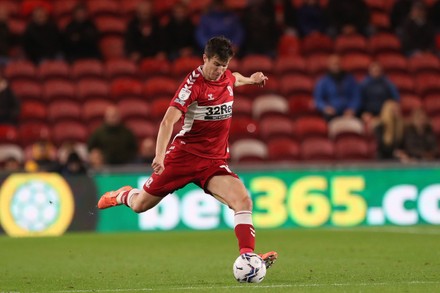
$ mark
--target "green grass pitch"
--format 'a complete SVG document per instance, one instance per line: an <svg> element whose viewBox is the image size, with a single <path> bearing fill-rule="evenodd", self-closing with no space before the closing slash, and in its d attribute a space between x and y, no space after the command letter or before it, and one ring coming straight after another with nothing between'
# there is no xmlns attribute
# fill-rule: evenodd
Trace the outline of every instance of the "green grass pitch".
<svg viewBox="0 0 440 293"><path fill-rule="evenodd" d="M0 292L62 292L66 293L83 292L266 292L440 292L440 226L412 227L384 227L345 229L321 229L261 230L257 232L257 251L278 250L280 259L267 273L265 280L259 284L240 284L235 281L232 274L232 265L237 255L236 240L232 231L180 232L148 232L111 234L73 233L54 238L16 238L0 237Z"/></svg>

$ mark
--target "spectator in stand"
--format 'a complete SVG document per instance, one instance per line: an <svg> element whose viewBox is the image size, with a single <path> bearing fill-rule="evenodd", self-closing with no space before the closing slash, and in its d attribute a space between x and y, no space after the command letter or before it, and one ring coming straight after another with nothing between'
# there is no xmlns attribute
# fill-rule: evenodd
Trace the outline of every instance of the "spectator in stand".
<svg viewBox="0 0 440 293"><path fill-rule="evenodd" d="M36 171L56 171L58 168L58 164L56 156L57 152L56 148L49 138L48 134L44 134L39 140L25 148L25 156L27 165L31 164L35 164L36 168L35 172Z"/></svg>
<svg viewBox="0 0 440 293"><path fill-rule="evenodd" d="M372 125L377 120L383 105L386 100L392 99L398 102L400 99L399 93L396 87L384 74L380 63L376 62L371 62L369 69L369 75L360 83L361 91L361 119L368 125Z"/></svg>
<svg viewBox="0 0 440 293"><path fill-rule="evenodd" d="M271 0L250 0L245 10L242 20L245 31L245 40L243 43L243 54L263 54L271 56L275 56L279 35L277 28L275 16L275 6Z"/></svg>
<svg viewBox="0 0 440 293"><path fill-rule="evenodd" d="M146 164L151 164L155 156L155 153L156 143L155 139L151 137L147 137L142 141L139 153L139 157L137 161L139 163L143 164L148 163Z"/></svg>
<svg viewBox="0 0 440 293"><path fill-rule="evenodd" d="M59 173L63 175L75 175L84 174L88 171L87 170L84 163L76 152L71 152L68 156L66 161L63 165L62 163L60 167Z"/></svg>
<svg viewBox="0 0 440 293"><path fill-rule="evenodd" d="M119 164L131 163L135 161L137 150L137 142L135 137L131 130L121 123L120 114L118 110L115 106L111 106L106 109L103 125L94 131L88 141L88 148L89 152L101 151L104 159L104 163L112 165Z"/></svg>
<svg viewBox="0 0 440 293"><path fill-rule="evenodd" d="M17 157L13 156L8 156L3 162L3 170L7 171L8 172L17 172L22 170L23 169L22 165L20 161Z"/></svg>
<svg viewBox="0 0 440 293"><path fill-rule="evenodd" d="M315 87L314 94L314 98L316 107L324 116L328 120L340 115L351 117L355 116L360 107L361 98L360 93L360 89L354 77L350 74L342 70L340 57L337 55L330 55L328 62L328 70L327 74L319 79Z"/></svg>
<svg viewBox="0 0 440 293"><path fill-rule="evenodd" d="M9 60L9 56L10 50L13 44L13 36L9 28L8 23L8 13L5 8L0 6L0 66L3 66L7 64Z"/></svg>
<svg viewBox="0 0 440 293"><path fill-rule="evenodd" d="M88 162L88 169L94 171L99 171L103 170L105 164L104 162L103 153L101 149L95 148L96 149L92 149L89 153Z"/></svg>
<svg viewBox="0 0 440 293"><path fill-rule="evenodd" d="M397 101L391 100L387 100L383 106L380 115L380 120L374 131L377 143L377 154L379 159L386 160L398 160L402 162L408 162L411 160L404 150L404 121L400 111L400 107Z"/></svg>
<svg viewBox="0 0 440 293"><path fill-rule="evenodd" d="M179 57L192 55L194 53L196 46L194 34L195 32L195 27L192 21L189 16L187 5L182 2L178 2L173 6L171 16L169 21L164 28L165 48L169 59L173 60Z"/></svg>
<svg viewBox="0 0 440 293"><path fill-rule="evenodd" d="M413 159L418 160L422 160L431 161L435 159L438 153L437 145L436 140L436 136L426 114L422 108L417 108L412 111L411 118L409 125L406 127L404 135L404 148L407 154Z"/></svg>
<svg viewBox="0 0 440 293"><path fill-rule="evenodd" d="M393 5L390 15L390 23L392 30L396 31L398 28L402 26L405 20L408 16L411 9L411 6L416 2L421 0L397 0Z"/></svg>
<svg viewBox="0 0 440 293"><path fill-rule="evenodd" d="M20 102L17 98L9 85L8 81L4 77L0 71L0 124L18 124L18 119L20 112Z"/></svg>
<svg viewBox="0 0 440 293"><path fill-rule="evenodd" d="M436 0L434 3L429 9L429 19L430 23L434 26L435 31L438 33L440 32L440 1Z"/></svg>
<svg viewBox="0 0 440 293"><path fill-rule="evenodd" d="M100 55L98 47L99 33L93 21L88 16L88 12L84 4L78 4L73 10L72 19L63 31L66 58L71 62L72 62L78 59L93 58L100 58Z"/></svg>
<svg viewBox="0 0 440 293"><path fill-rule="evenodd" d="M321 6L319 0L303 0L301 5L298 9L298 26L299 32L302 36L306 36L314 32L318 32L325 33L327 28L326 12Z"/></svg>
<svg viewBox="0 0 440 293"><path fill-rule="evenodd" d="M334 36L341 34L351 34L356 32L364 35L368 35L369 21L369 10L367 6L363 0L329 0L327 8L330 27L330 33Z"/></svg>
<svg viewBox="0 0 440 293"><path fill-rule="evenodd" d="M125 34L125 50L128 57L136 62L145 57L156 57L165 58L164 48L162 46L163 41L161 38L159 21L153 12L153 5L152 1L141 1L138 5L134 16L128 24Z"/></svg>
<svg viewBox="0 0 440 293"><path fill-rule="evenodd" d="M404 53L409 56L420 52L433 51L435 47L435 31L433 26L429 22L425 5L421 2L417 2L412 5L409 16L404 22L400 30L400 37Z"/></svg>
<svg viewBox="0 0 440 293"><path fill-rule="evenodd" d="M232 11L228 10L223 0L212 0L209 9L201 15L200 21L196 29L196 39L199 49L202 50L210 38L217 36L224 36L232 41L235 52L239 52L245 38L243 27L237 15Z"/></svg>
<svg viewBox="0 0 440 293"><path fill-rule="evenodd" d="M32 18L27 26L23 36L23 47L29 59L31 59L34 63L38 63L46 59L53 59L61 57L62 40L61 35L55 23L50 18L48 13L44 7L36 7L32 13Z"/></svg>

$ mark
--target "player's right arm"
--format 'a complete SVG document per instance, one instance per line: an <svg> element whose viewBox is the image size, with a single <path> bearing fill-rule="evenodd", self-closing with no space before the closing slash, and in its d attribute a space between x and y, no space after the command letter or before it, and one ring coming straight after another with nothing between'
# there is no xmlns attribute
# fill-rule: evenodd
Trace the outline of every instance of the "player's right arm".
<svg viewBox="0 0 440 293"><path fill-rule="evenodd" d="M164 161L166 150L172 134L174 125L180 118L182 116L182 112L174 106L170 106L162 119L158 133L156 147L156 154L152 164L153 171L158 174L162 173L164 169Z"/></svg>

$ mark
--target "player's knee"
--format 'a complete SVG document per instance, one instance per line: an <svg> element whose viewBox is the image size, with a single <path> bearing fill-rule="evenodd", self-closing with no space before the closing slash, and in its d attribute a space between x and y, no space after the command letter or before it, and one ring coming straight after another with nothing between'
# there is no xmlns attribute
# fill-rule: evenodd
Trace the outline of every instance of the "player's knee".
<svg viewBox="0 0 440 293"><path fill-rule="evenodd" d="M251 211L252 209L252 201L250 197L248 196L243 196L233 201L230 205L230 206L235 212L240 211L246 210Z"/></svg>
<svg viewBox="0 0 440 293"><path fill-rule="evenodd" d="M133 211L137 213L141 213L146 211L147 210L145 206L141 203L134 203L131 208L132 208Z"/></svg>

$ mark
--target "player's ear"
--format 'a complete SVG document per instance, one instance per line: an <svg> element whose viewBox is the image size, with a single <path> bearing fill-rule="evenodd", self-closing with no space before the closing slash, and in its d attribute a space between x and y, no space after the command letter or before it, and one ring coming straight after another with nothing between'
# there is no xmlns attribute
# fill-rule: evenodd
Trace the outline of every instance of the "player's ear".
<svg viewBox="0 0 440 293"><path fill-rule="evenodd" d="M206 54L203 54L203 59L204 63L208 62L208 58L209 59Z"/></svg>

